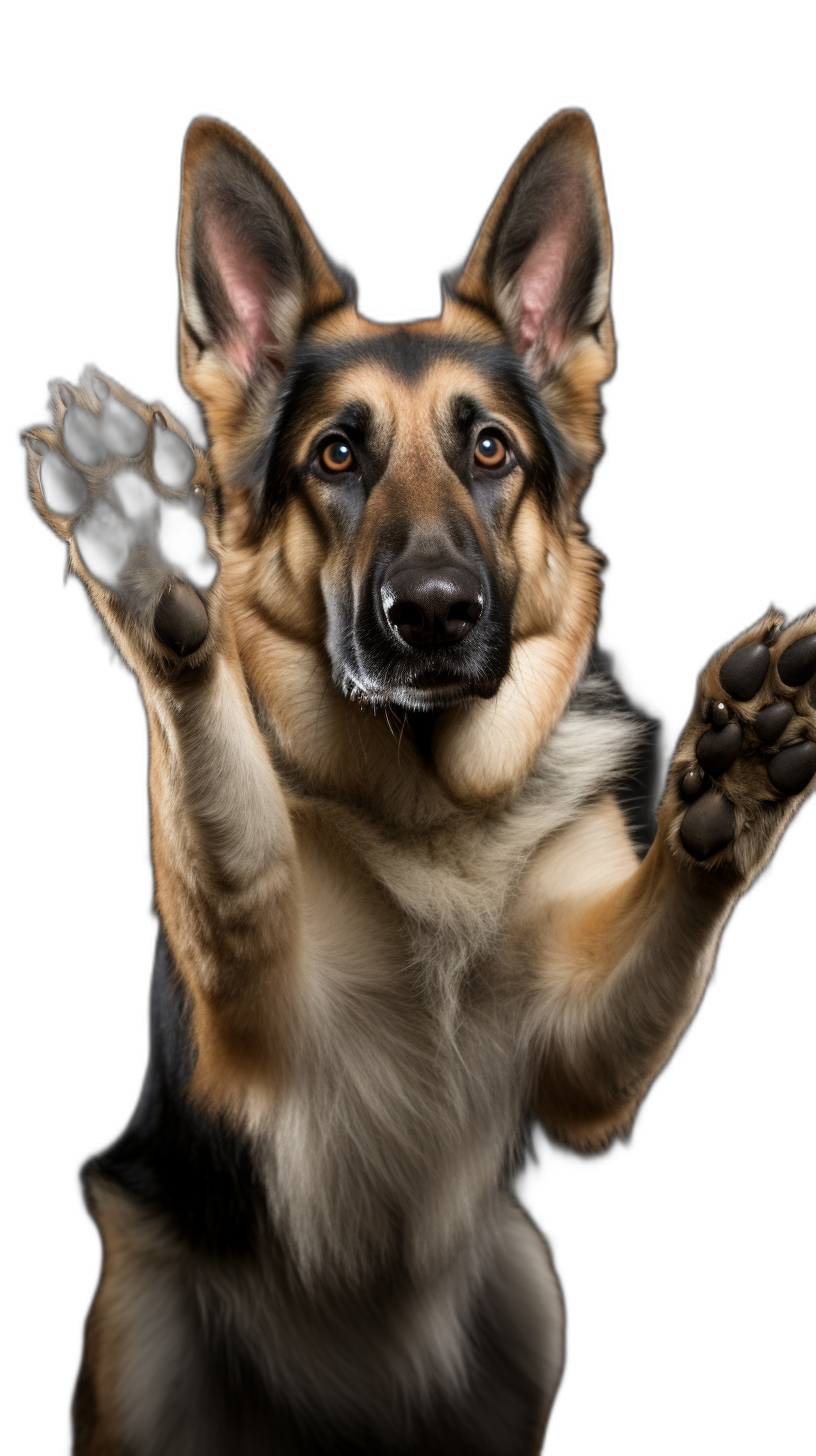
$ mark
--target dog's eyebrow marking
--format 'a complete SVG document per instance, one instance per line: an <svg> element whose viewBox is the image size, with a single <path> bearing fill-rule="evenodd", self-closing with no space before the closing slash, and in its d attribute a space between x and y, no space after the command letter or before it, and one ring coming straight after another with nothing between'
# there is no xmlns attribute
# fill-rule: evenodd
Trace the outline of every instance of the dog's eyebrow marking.
<svg viewBox="0 0 816 1456"><path fill-rule="evenodd" d="M463 435L469 434L479 420L489 416L491 412L474 396L462 395L454 395L447 403L447 411L449 420L453 427Z"/></svg>
<svg viewBox="0 0 816 1456"><path fill-rule="evenodd" d="M362 400L345 403L334 418L334 423L337 427L346 431L350 435L362 440L370 430L372 422L372 410L369 404Z"/></svg>

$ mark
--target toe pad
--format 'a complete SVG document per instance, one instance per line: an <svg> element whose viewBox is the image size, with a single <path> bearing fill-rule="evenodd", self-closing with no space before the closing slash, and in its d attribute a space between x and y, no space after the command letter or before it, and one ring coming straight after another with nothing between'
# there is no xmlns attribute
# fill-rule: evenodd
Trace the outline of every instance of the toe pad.
<svg viewBox="0 0 816 1456"><path fill-rule="evenodd" d="M804 791L816 772L816 742L804 741L782 749L768 763L768 777L776 789L787 795L794 795Z"/></svg>
<svg viewBox="0 0 816 1456"><path fill-rule="evenodd" d="M738 701L746 701L756 693L762 684L770 663L770 654L767 646L761 643L751 643L739 649L727 658L720 669L720 681L723 688L731 697Z"/></svg>
<svg viewBox="0 0 816 1456"><path fill-rule="evenodd" d="M95 467L100 465L105 456L105 449L97 419L77 404L71 404L66 411L63 423L63 436L66 447L75 460L84 466Z"/></svg>
<svg viewBox="0 0 816 1456"><path fill-rule="evenodd" d="M732 766L740 752L743 742L743 734L740 724L733 722L719 729L709 729L700 739L697 745L697 757L699 762L706 771L713 776L724 773Z"/></svg>
<svg viewBox="0 0 816 1456"><path fill-rule="evenodd" d="M132 459L141 454L147 445L149 434L147 426L137 413L112 396L106 399L101 413L100 426L102 439L108 451L112 454Z"/></svg>
<svg viewBox="0 0 816 1456"><path fill-rule="evenodd" d="M816 672L816 632L797 640L782 653L777 664L780 679L787 687L798 687L804 685Z"/></svg>
<svg viewBox="0 0 816 1456"><path fill-rule="evenodd" d="M88 493L86 485L80 474L76 471L56 452L48 451L41 460L39 468L39 477L44 499L49 510L58 515L73 515L86 503Z"/></svg>
<svg viewBox="0 0 816 1456"><path fill-rule="evenodd" d="M196 461L193 452L184 440L168 428L163 427L154 415L154 432L153 469L161 484L171 489L184 489L195 475Z"/></svg>

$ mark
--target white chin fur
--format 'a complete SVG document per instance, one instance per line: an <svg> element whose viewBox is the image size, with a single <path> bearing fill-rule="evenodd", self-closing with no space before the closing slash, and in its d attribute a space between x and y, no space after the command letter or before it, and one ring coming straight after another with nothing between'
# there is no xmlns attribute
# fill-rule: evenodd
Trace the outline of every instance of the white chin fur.
<svg viewBox="0 0 816 1456"><path fill-rule="evenodd" d="M373 707L390 707L395 709L425 711L450 707L470 700L475 695L466 683L454 683L431 688L415 688L408 686L400 689L382 690L370 683L361 683L347 672L342 687L343 693L353 701L367 704Z"/></svg>

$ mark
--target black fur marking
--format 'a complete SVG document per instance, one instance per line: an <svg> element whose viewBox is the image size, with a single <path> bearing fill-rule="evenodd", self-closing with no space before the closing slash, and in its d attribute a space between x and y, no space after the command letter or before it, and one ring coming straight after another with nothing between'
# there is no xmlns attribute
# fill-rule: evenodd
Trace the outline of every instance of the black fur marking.
<svg viewBox="0 0 816 1456"><path fill-rule="evenodd" d="M654 840L657 828L656 809L661 780L660 749L660 724L632 704L614 677L612 656L601 649L595 643L582 680L573 699L573 704L583 712L596 713L600 716L624 715L637 724L640 749L637 760L613 786L614 793L625 815L639 853L643 856Z"/></svg>
<svg viewBox="0 0 816 1456"><path fill-rule="evenodd" d="M221 1120L207 1115L191 1103L186 1090L193 1070L188 995L173 964L163 931L158 938L151 991L150 1023L151 1045L147 1072L138 1104L125 1131L108 1150L87 1162L81 1174L90 1205L93 1201L93 1185L97 1177L117 1185L144 1204L168 1214L174 1227L190 1247L220 1255L245 1253L255 1246L261 1228L269 1238L263 1191L257 1182L247 1146Z"/></svg>
<svg viewBox="0 0 816 1456"><path fill-rule="evenodd" d="M182 316L182 324L185 331L197 348L200 356L204 353L206 346L205 342L193 328L186 317Z"/></svg>
<svg viewBox="0 0 816 1456"><path fill-rule="evenodd" d="M349 435L353 442L359 444L363 443L370 428L372 419L372 412L370 406L364 401L346 403L341 413L336 417L335 424Z"/></svg>

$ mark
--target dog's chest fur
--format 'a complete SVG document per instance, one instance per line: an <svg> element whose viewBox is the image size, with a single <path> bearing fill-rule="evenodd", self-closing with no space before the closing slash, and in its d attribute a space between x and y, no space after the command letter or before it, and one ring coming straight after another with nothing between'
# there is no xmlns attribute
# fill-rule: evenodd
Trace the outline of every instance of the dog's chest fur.
<svg viewBox="0 0 816 1456"><path fill-rule="evenodd" d="M415 1279L439 1273L474 1234L516 1160L529 1090L528 1000L532 992L524 949L514 930L513 904L533 852L575 820L587 805L618 782L641 732L604 679L588 676L540 754L535 770L521 794L501 811L485 815L463 812L417 832L398 830L348 807L316 801L301 810L304 917L302 990L289 1077L273 1099L251 1099L245 1118L273 1217L291 1257L307 1282L370 1280L377 1270L402 1268Z"/></svg>

